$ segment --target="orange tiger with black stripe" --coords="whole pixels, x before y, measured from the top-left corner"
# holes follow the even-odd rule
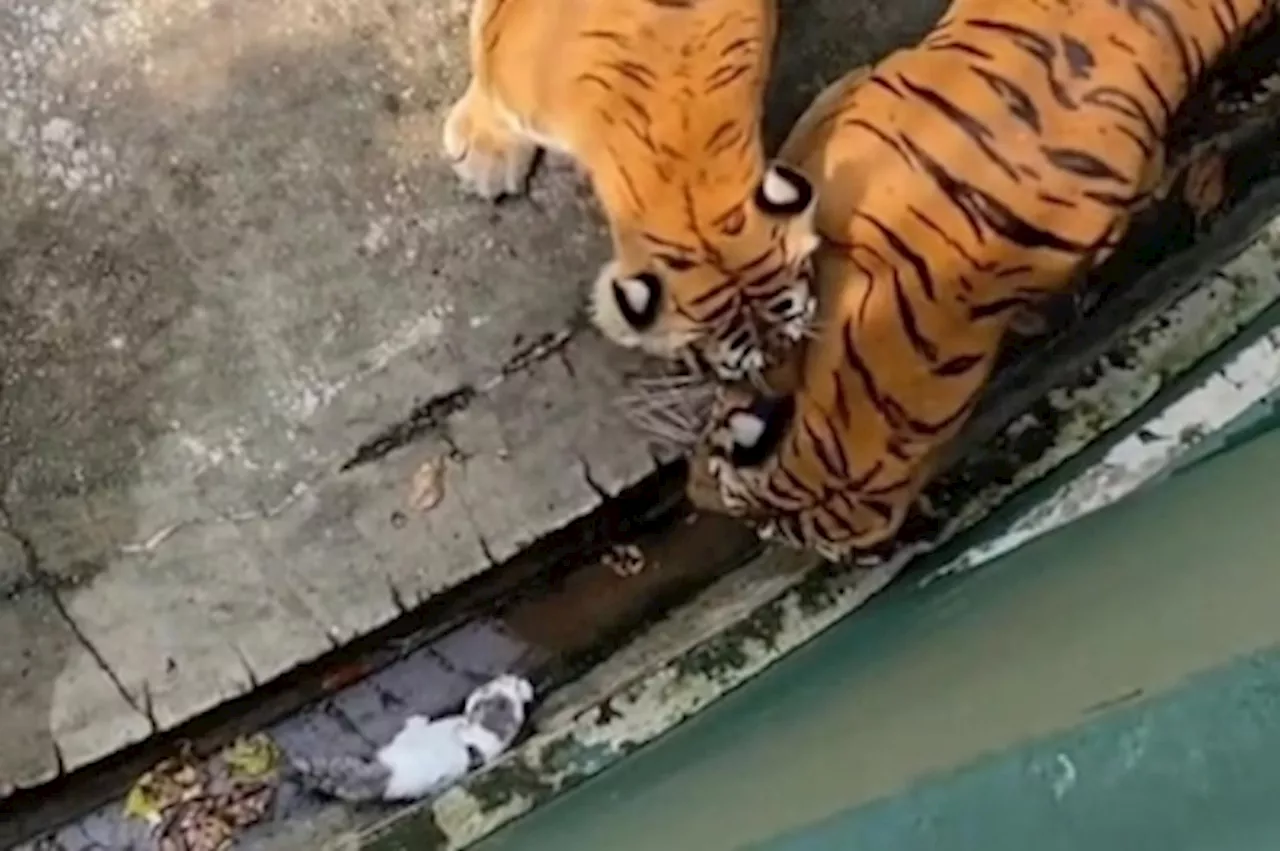
[[[470,29],[472,77],[465,93],[449,112],[444,129],[444,148],[464,183],[488,199],[521,192],[539,147],[567,154],[585,170],[610,225],[614,255],[591,288],[592,316],[603,333],[615,342],[667,357],[688,356],[723,379],[738,380],[764,367],[768,353],[784,354],[807,330],[813,313],[809,259],[818,242],[813,229],[814,191],[796,171],[766,160],[761,136],[762,102],[777,30],[774,0],[475,0]]]
[[[767,533],[834,559],[869,551],[895,536],[947,446],[972,412],[1012,321],[1048,294],[1062,292],[1109,254],[1164,178],[1163,145],[1173,115],[1213,62],[1272,14],[1274,0],[957,0],[923,41],[842,79],[821,94],[795,127],[780,156],[819,186],[817,276],[818,336],[808,344],[790,392],[722,391],[697,461],[724,511],[751,518]]]

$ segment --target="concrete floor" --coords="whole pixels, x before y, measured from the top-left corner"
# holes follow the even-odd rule
[[[393,618],[402,610],[505,559],[530,540],[592,509],[607,491],[633,482],[654,467],[643,446],[610,439],[619,424],[607,413],[618,360],[596,337],[574,331],[582,284],[599,259],[598,235],[573,180],[545,179],[530,202],[494,209],[460,196],[434,156],[440,112],[462,84],[463,4],[127,0],[37,0],[0,9],[0,428],[0,460],[5,534],[0,539],[0,706],[0,790],[36,784],[201,712]],[[406,507],[410,478],[419,464],[449,452],[445,501],[427,515]],[[341,472],[363,446],[399,424],[415,437],[405,447]]]
[[[413,4],[387,0],[13,0],[0,8],[0,647],[0,795],[44,782],[200,713],[397,616],[401,611],[483,571],[654,468],[646,447],[623,439],[609,406],[624,358],[580,326],[581,289],[603,257],[599,226],[583,188],[563,170],[537,179],[531,200],[492,207],[462,196],[435,154],[440,120],[464,79],[465,0]],[[925,29],[941,8],[935,0],[851,9],[841,0],[798,0],[787,4],[772,126],[774,138],[824,80]],[[423,463],[448,454],[444,501],[427,514],[407,506],[412,476]]]

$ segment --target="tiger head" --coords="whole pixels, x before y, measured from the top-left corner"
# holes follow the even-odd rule
[[[764,394],[741,388],[723,388],[717,395],[707,432],[692,457],[688,494],[697,507],[738,517],[753,525],[761,535],[836,561],[851,557],[858,563],[877,564],[880,550],[892,539],[917,502],[928,466],[926,459],[904,457],[887,450],[889,433],[872,419],[863,421],[857,433],[836,433],[824,412],[802,393]]]
[[[669,201],[640,211],[629,221],[613,222],[615,256],[602,270],[591,292],[591,314],[603,334],[614,342],[666,358],[690,357],[725,382],[750,377],[783,358],[808,332],[815,308],[811,256],[819,244],[814,222],[816,194],[812,183],[796,170],[776,162],[765,167],[759,179],[740,192],[730,185],[706,186],[707,192],[685,188]]]

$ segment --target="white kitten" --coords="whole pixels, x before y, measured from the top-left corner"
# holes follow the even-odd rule
[[[496,758],[514,742],[524,724],[527,705],[533,700],[533,687],[526,679],[513,675],[502,675],[474,690],[465,701],[463,713],[432,720],[422,715],[410,716],[396,736],[371,759],[356,757],[294,761],[295,772],[306,786],[347,801],[383,800],[387,801],[414,800],[440,793],[469,773]]]

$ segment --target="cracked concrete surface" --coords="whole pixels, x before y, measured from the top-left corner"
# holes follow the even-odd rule
[[[463,196],[436,154],[440,121],[463,84],[466,0],[12,0],[0,7],[0,593],[0,704],[4,709],[0,796],[94,761],[158,729],[167,729],[386,621],[503,559],[653,470],[653,460],[610,410],[623,355],[580,326],[583,290],[605,253],[589,194],[562,166],[541,170],[529,199],[493,206]],[[927,28],[942,4],[926,0],[891,8],[799,0],[788,5],[794,47],[780,56],[773,136],[793,118],[825,79]],[[445,500],[426,515],[407,508],[410,479],[424,461],[446,454]]]
[[[531,202],[492,207],[461,196],[435,156],[438,125],[451,94],[461,90],[465,4],[276,0],[22,0],[0,10],[0,482],[5,521],[0,527],[0,694],[7,744],[0,748],[0,794],[50,779],[199,713],[381,624],[582,513],[654,467],[644,447],[607,439],[619,429],[607,407],[620,356],[590,334],[573,333],[584,284],[601,258],[598,230],[580,187],[560,175],[538,180]],[[465,387],[484,389],[400,448],[341,472],[358,448],[427,402]],[[428,515],[406,510],[409,479],[424,459],[449,451],[445,501]],[[555,338],[562,350],[510,367],[534,341]]]

